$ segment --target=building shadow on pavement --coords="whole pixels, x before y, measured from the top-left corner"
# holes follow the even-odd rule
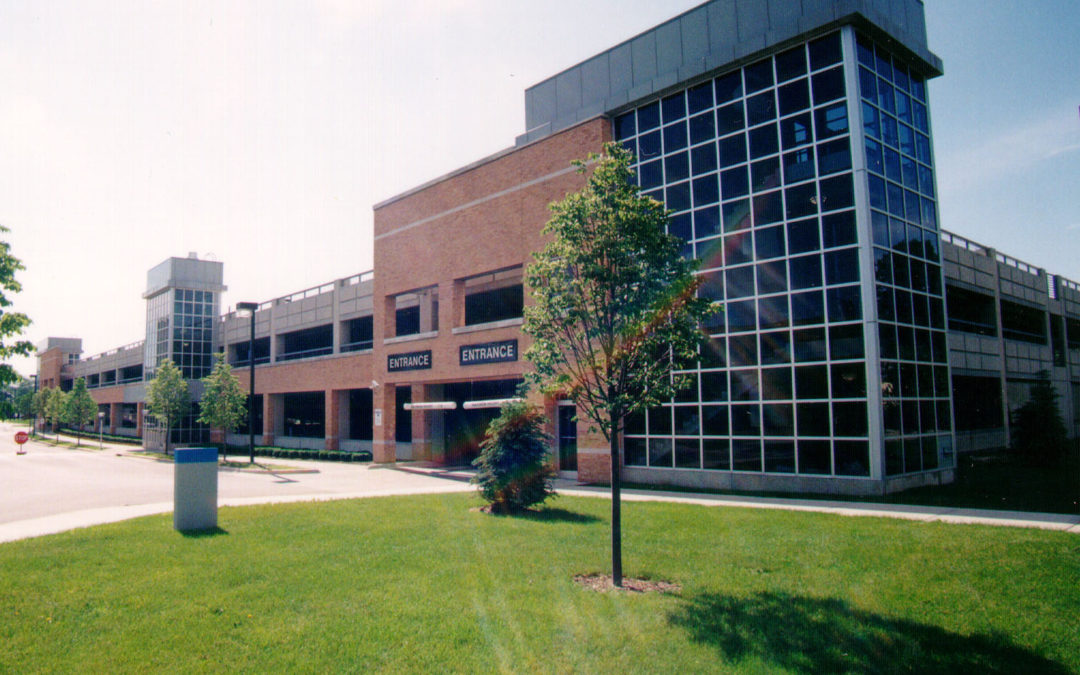
[[[909,673],[940,674],[964,672],[979,673],[1070,673],[1068,668],[1013,643],[1003,634],[960,635],[935,626],[904,619],[894,619],[851,607],[846,601],[830,598],[814,598],[783,593],[762,592],[748,597],[734,597],[708,593],[689,597],[668,617],[671,623],[688,631],[692,639],[715,648],[726,660],[737,663],[750,657],[798,673]]]

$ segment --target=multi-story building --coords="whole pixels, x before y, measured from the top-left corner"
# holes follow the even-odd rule
[[[210,349],[224,349],[234,366],[255,363],[256,427],[264,444],[372,451],[377,462],[416,458],[454,463],[471,457],[487,423],[525,375],[522,307],[530,301],[522,272],[543,240],[548,205],[583,184],[569,163],[613,140],[634,151],[640,188],[672,210],[669,231],[684,240],[684,255],[699,260],[705,295],[723,304],[687,393],[626,423],[623,459],[628,480],[705,487],[872,494],[951,479],[957,451],[1007,443],[1008,417],[1037,371],[1048,370],[1062,393],[1075,432],[1080,336],[1078,286],[940,232],[926,80],[941,74],[943,65],[928,49],[919,0],[812,2],[712,0],[526,90],[526,129],[514,146],[374,206],[374,271],[262,303],[250,318],[227,312],[212,329],[221,275],[201,287],[170,286],[171,324],[151,309],[160,287],[151,271],[146,346],[120,350],[69,368],[71,376],[86,375],[99,402],[110,404],[110,426],[139,416],[136,368],[147,378],[160,358],[175,358],[190,378],[206,372]],[[586,481],[607,476],[608,450],[565,401],[545,401],[559,469]],[[991,382],[1002,395],[988,402],[984,389]]]

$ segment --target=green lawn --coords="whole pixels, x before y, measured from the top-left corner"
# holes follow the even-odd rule
[[[221,533],[187,537],[174,532],[167,514],[0,546],[0,672],[329,672],[344,671],[441,672],[781,672],[1080,673],[1080,587],[1080,535],[1036,530],[935,524],[790,512],[648,503],[624,504],[626,573],[675,581],[684,587],[678,595],[603,594],[579,588],[572,575],[607,570],[608,501],[563,497],[536,517],[496,517],[469,510],[480,503],[473,495],[442,495],[221,509]]]

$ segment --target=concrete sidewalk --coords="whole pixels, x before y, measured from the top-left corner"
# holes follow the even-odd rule
[[[717,507],[761,508],[826,513],[847,516],[898,518],[917,521],[1035,528],[1080,533],[1080,516],[1074,515],[912,506],[902,505],[691,493],[632,489],[622,491],[623,501],[659,501]],[[410,464],[402,464],[392,467],[369,467],[369,470],[419,474],[442,480],[437,485],[387,487],[367,491],[225,498],[219,499],[219,506],[244,506],[257,504],[336,500],[470,491],[471,471]],[[148,515],[172,512],[172,502],[153,503],[89,509],[0,524],[0,543],[57,533],[79,528],[121,521]],[[608,488],[581,485],[569,480],[558,479],[555,486],[559,494],[606,499],[611,494]]]

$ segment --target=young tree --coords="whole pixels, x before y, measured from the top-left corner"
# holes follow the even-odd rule
[[[36,421],[38,417],[42,417],[47,421],[47,416],[48,404],[51,393],[51,388],[45,387],[33,394],[32,403],[32,412],[34,416],[33,425],[36,434]]]
[[[171,431],[190,411],[191,401],[187,383],[182,376],[180,369],[170,360],[165,360],[158,367],[154,377],[147,386],[146,395],[146,408],[155,418],[165,423],[165,454],[169,456],[170,450]]]
[[[13,401],[15,414],[24,419],[31,417],[33,414],[33,404],[34,388],[33,383],[28,380],[21,380],[16,391]]]
[[[24,313],[5,311],[12,304],[5,293],[17,293],[21,291],[21,285],[15,278],[15,273],[25,269],[20,260],[11,254],[9,243],[0,240],[0,359],[6,359],[16,356],[25,356],[31,353],[33,346],[29,341],[21,340],[5,343],[5,339],[17,336],[32,322]],[[19,377],[10,364],[2,363],[0,367],[0,385],[17,381]],[[8,228],[0,225],[0,234],[9,232]]]
[[[583,189],[550,206],[553,215],[544,230],[552,239],[525,272],[535,303],[525,308],[524,331],[535,340],[526,355],[536,367],[534,376],[545,393],[570,397],[610,445],[612,501],[612,573],[614,586],[622,585],[620,480],[621,436],[625,416],[668,401],[686,380],[673,372],[694,362],[704,336],[699,325],[716,310],[708,300],[696,296],[695,264],[680,257],[680,240],[666,233],[667,210],[655,200],[640,195],[630,170],[631,154],[617,144],[608,143],[602,156],[591,155],[588,162],[575,162],[580,172],[586,174],[589,162],[596,164]]]
[[[231,367],[225,362],[224,353],[219,352],[215,357],[215,365],[210,375],[203,379],[205,387],[200,406],[198,421],[213,428],[220,429],[226,434],[236,429],[247,414],[247,395],[242,391],[238,380],[232,373]],[[222,456],[225,455],[226,442],[222,442]]]
[[[59,435],[60,425],[63,423],[67,394],[58,388],[51,388],[46,403],[44,415],[48,424],[51,424],[59,442]]]
[[[527,401],[516,401],[505,404],[496,418],[490,423],[487,434],[480,446],[480,454],[472,463],[478,470],[473,480],[485,500],[489,502],[492,511],[498,513],[518,512],[541,503],[554,494],[552,483],[555,472],[547,460],[547,451],[551,438],[543,431],[544,421],[543,414]]]
[[[1068,433],[1061,414],[1058,403],[1059,395],[1051,383],[1049,373],[1044,370],[1038,373],[1038,378],[1031,388],[1029,400],[1022,406],[1014,411],[1012,417],[1013,449],[1026,459],[1037,464],[1052,465],[1061,459],[1068,447]]]
[[[63,415],[63,421],[75,428],[77,439],[77,445],[81,446],[81,434],[82,426],[89,424],[95,419],[98,408],[97,404],[88,392],[84,378],[77,378],[74,383],[72,390],[65,396]]]

